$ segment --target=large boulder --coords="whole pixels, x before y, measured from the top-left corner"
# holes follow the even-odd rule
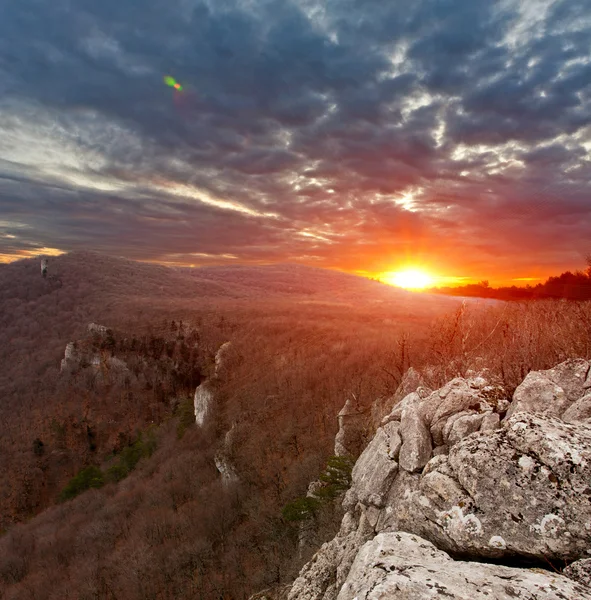
[[[400,424],[396,422],[392,422],[379,429],[374,437],[357,461],[352,471],[352,484],[345,503],[347,507],[354,507],[357,502],[378,507],[383,506],[385,498],[398,471],[398,464],[397,460],[402,442],[399,434]]]
[[[403,411],[400,426],[400,433],[402,440],[402,445],[400,450],[399,461],[401,467],[409,472],[414,472],[422,469],[431,457],[432,451],[432,441],[429,429],[423,417],[417,407],[409,406]]]
[[[338,595],[338,600],[377,600],[390,598],[400,600],[415,600],[433,598],[444,598],[448,600],[514,600],[518,598],[525,600],[591,600],[591,590],[564,576],[541,569],[519,569],[505,566],[453,560],[448,554],[438,549],[431,543],[414,535],[402,532],[380,533],[361,548]]]
[[[480,557],[520,556],[538,560],[572,560],[584,556],[591,542],[591,427],[583,425],[569,425],[556,418],[520,413],[503,423],[503,428],[489,434],[472,435],[454,446],[447,457],[439,455],[425,468],[417,491],[413,493],[414,511],[404,511],[408,517],[404,519],[394,505],[390,518],[384,520],[383,526],[412,532],[437,542],[439,547],[454,553]]]
[[[393,420],[400,421],[403,405],[400,403],[411,394],[417,392],[419,399],[425,397],[431,391],[425,386],[425,382],[421,374],[411,366],[405,373],[394,395],[384,401],[377,401],[372,408],[372,415],[374,422],[378,424]]]
[[[581,398],[575,402],[563,413],[562,418],[565,422],[573,423],[578,422],[584,422],[591,423],[591,392],[589,392]]]
[[[570,359],[551,369],[543,371],[531,371],[524,380],[515,390],[512,403],[506,415],[510,416],[518,412],[526,412],[542,414],[559,417],[563,417],[570,407],[586,394],[590,386],[588,377],[590,369],[590,363],[582,359]]]
[[[509,404],[504,390],[499,385],[490,385],[481,376],[473,379],[455,378],[440,389],[434,392],[420,404],[420,410],[426,422],[429,426],[434,445],[438,446],[445,443],[444,432],[449,421],[453,417],[461,413],[468,414],[480,414],[485,415],[493,413],[502,413],[508,408]],[[483,422],[478,418],[479,425]]]

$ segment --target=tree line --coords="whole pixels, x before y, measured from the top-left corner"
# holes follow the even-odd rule
[[[491,287],[488,281],[481,281],[477,283],[454,287],[434,287],[427,290],[432,293],[436,293],[448,295],[488,298],[502,300],[562,299],[583,301],[591,299],[591,255],[587,260],[587,268],[583,271],[566,271],[557,276],[551,276],[544,282],[536,285],[516,286],[503,286],[496,288]]]

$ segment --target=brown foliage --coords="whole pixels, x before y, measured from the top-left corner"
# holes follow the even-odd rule
[[[286,583],[297,572],[296,534],[281,518],[281,507],[304,493],[309,482],[318,476],[332,451],[337,414],[347,397],[354,395],[360,410],[368,410],[376,398],[392,395],[408,365],[420,369],[433,387],[470,370],[486,367],[512,389],[530,369],[547,368],[571,356],[591,356],[591,309],[589,303],[538,302],[529,304],[458,305],[454,300],[394,292],[372,281],[359,287],[344,276],[296,268],[256,272],[209,269],[197,274],[102,258],[89,274],[73,255],[58,263],[63,286],[57,289],[18,283],[20,277],[28,277],[28,263],[1,269],[0,278],[17,276],[17,286],[9,292],[0,284],[0,325],[5,343],[0,350],[6,369],[0,375],[2,434],[0,443],[1,513],[28,522],[12,526],[0,538],[0,594],[3,599],[242,599],[259,589]],[[157,452],[141,459],[127,479],[88,491],[58,507],[52,505],[63,484],[85,464],[109,465],[107,453],[122,449],[154,420],[159,426]],[[130,377],[118,380],[84,367],[66,379],[58,370],[66,342],[77,339],[92,346],[103,342],[85,338],[87,322],[104,322],[114,329],[114,342],[99,350],[127,361]],[[196,365],[204,375],[212,375],[216,350],[229,339],[232,343],[216,385],[217,407],[214,420],[205,428],[188,427],[180,439],[175,410],[183,393],[192,392],[198,375],[189,367]],[[213,459],[228,434],[227,457],[240,476],[239,483],[223,483]],[[34,440],[43,441],[43,453],[35,452]],[[329,517],[318,541],[331,530]]]

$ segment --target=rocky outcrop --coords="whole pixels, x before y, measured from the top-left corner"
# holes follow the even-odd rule
[[[380,528],[393,528],[413,532],[437,543],[438,547],[453,553],[485,558],[519,556],[525,559],[548,559],[571,560],[581,557],[591,545],[591,508],[589,483],[591,475],[591,427],[566,424],[555,418],[519,413],[503,423],[503,428],[490,434],[470,436],[452,448],[448,457],[440,456],[427,465],[416,491],[411,492],[410,504],[415,508],[408,513],[411,518],[401,517],[397,510],[396,499],[390,495],[388,503],[394,510],[380,522]]]
[[[358,405],[356,397],[352,394],[346,401],[345,404],[337,416],[338,425],[339,429],[335,437],[334,456],[352,456],[357,457],[361,452],[369,422],[367,416]]]
[[[92,334],[96,334],[102,337],[106,337],[107,333],[108,333],[108,329],[106,326],[94,323],[90,323],[87,327],[87,331]]]
[[[60,372],[71,372],[80,367],[81,358],[81,354],[76,343],[77,342],[69,342],[66,346],[64,354],[64,358],[61,360],[60,367]]]
[[[591,590],[568,578],[542,569],[521,569],[504,566],[454,560],[446,553],[438,549],[431,543],[414,535],[402,532],[380,533],[361,548],[357,555],[346,580],[337,596],[338,600],[374,600],[390,598],[404,600],[415,600],[431,598],[444,598],[448,600],[514,600],[518,598],[525,600],[591,600]]]
[[[420,410],[413,406],[410,406],[403,410],[399,429],[402,440],[399,456],[399,463],[402,468],[409,472],[414,472],[420,470],[427,463],[431,456],[432,452],[432,441],[428,425]]]
[[[343,519],[340,530],[336,537],[323,545],[310,562],[306,564],[293,584],[288,597],[289,600],[315,600],[319,599],[330,600],[335,600],[348,574],[359,549],[365,542],[373,537],[373,529],[363,516],[358,520],[348,512]]]
[[[403,399],[413,392],[418,392],[423,396],[432,391],[427,388],[424,380],[421,374],[411,366],[404,374],[400,383],[394,395],[390,397],[379,399],[372,405],[371,412],[372,420],[374,428],[388,420],[400,420],[401,416],[401,411],[393,418],[389,417]]]
[[[234,423],[229,431],[225,433],[223,445],[219,448],[214,457],[214,461],[217,469],[221,476],[224,483],[228,485],[239,480],[231,461],[231,457],[234,444],[234,439],[236,431],[236,423]]]
[[[589,379],[590,363],[582,359],[571,359],[547,371],[533,371],[529,373],[521,384],[515,391],[512,404],[508,411],[508,416],[521,411],[544,414],[561,417],[590,391],[591,383]],[[578,415],[576,410],[568,416],[571,420]],[[590,403],[587,399],[586,404]]]
[[[528,564],[559,564],[587,557],[591,539],[591,425],[579,421],[568,423],[556,416],[534,410],[530,413],[509,411],[510,417],[505,417],[509,404],[502,389],[481,377],[454,379],[441,389],[422,396],[416,391],[401,400],[402,410],[395,406],[357,461],[352,473],[352,485],[343,502],[346,513],[341,530],[334,540],[324,545],[306,566],[292,588],[289,599],[324,600],[385,597],[404,582],[408,565],[402,564],[387,576],[394,587],[384,589],[384,596],[377,594],[381,579],[363,589],[364,582],[346,571],[362,545],[376,535],[402,531],[420,537],[439,548],[438,561],[447,552],[454,557]],[[581,595],[569,596],[575,584],[562,577],[553,595],[542,595],[535,585],[546,585],[548,574],[524,569],[510,569],[520,575],[501,574],[504,568],[485,564],[474,581],[490,582],[491,597],[509,597],[543,598],[587,598]],[[551,370],[546,386],[558,386],[568,402],[560,409],[564,417],[570,409],[578,415],[586,415],[588,379],[584,363],[570,361]],[[460,574],[473,563],[455,563],[446,555],[450,568],[440,585],[448,585],[452,598],[480,598],[467,588],[462,592]],[[415,582],[418,587],[399,588],[401,598],[421,598],[438,579]],[[502,584],[509,576],[517,585],[503,593]],[[524,398],[518,394],[513,402],[519,402]],[[346,579],[351,588],[343,588]]]
[[[63,359],[60,364],[60,373],[68,375],[73,375],[84,369],[92,369],[98,380],[123,381],[123,379],[129,372],[126,362],[105,352],[98,352],[92,349],[92,347],[83,342],[69,342],[66,346]]]
[[[222,369],[225,368],[226,359],[231,347],[231,342],[226,342],[220,346],[215,356],[214,363],[214,371],[212,377],[204,381],[196,388],[194,396],[194,408],[196,423],[199,426],[203,426],[211,413],[213,408],[214,398],[215,382],[220,378]]]
[[[422,469],[433,454],[446,454],[452,446],[468,435],[480,430],[489,431],[496,429],[509,404],[506,392],[500,385],[490,383],[479,374],[470,379],[458,378],[454,379],[440,389],[433,392],[421,386],[403,398],[382,421],[382,425],[394,421],[400,421],[403,440],[400,462],[401,467],[411,473]]]
[[[203,426],[212,408],[214,396],[213,385],[209,380],[206,380],[197,387],[194,396],[194,408],[196,424],[201,427]]]
[[[574,403],[563,413],[562,418],[565,422],[569,422],[573,423],[578,422],[582,422],[591,423],[591,392],[589,392]]]

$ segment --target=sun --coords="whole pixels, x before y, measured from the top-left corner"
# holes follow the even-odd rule
[[[435,281],[433,277],[423,270],[414,268],[408,268],[400,271],[384,273],[381,278],[385,282],[389,284],[407,289],[423,289],[433,285]]]

